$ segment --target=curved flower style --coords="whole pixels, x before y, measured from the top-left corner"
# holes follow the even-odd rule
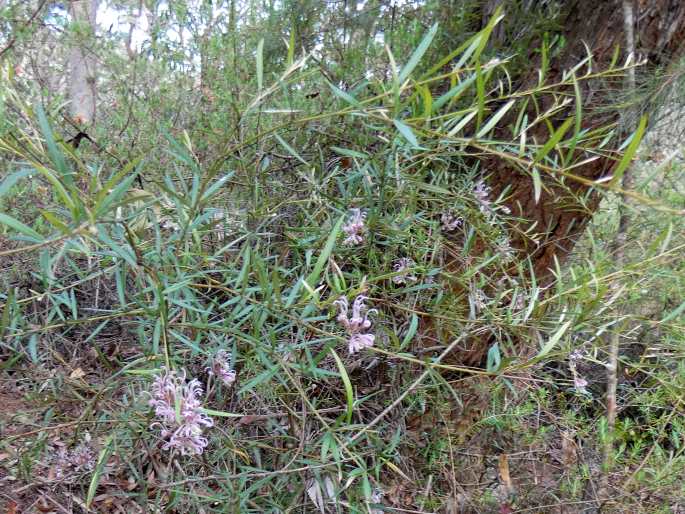
[[[150,426],[161,426],[161,437],[168,440],[162,448],[166,450],[173,448],[179,449],[182,455],[201,454],[208,443],[207,439],[202,436],[203,426],[208,427],[213,426],[213,420],[201,412],[200,397],[202,393],[202,388],[200,383],[197,379],[193,379],[186,383],[186,377],[185,370],[180,373],[163,368],[163,373],[157,376],[151,387],[151,398],[149,402],[159,420]]]
[[[351,215],[348,220],[347,224],[343,225],[342,230],[347,236],[342,243],[347,246],[357,246],[363,243],[366,230],[365,221],[366,217],[366,213],[357,208],[352,208],[350,211]]]
[[[210,375],[216,376],[224,385],[229,386],[235,382],[236,378],[236,372],[231,367],[229,363],[230,359],[227,352],[225,350],[221,350],[216,353],[213,359],[211,367],[205,368]]]
[[[350,337],[348,341],[348,349],[350,355],[358,352],[365,348],[373,346],[375,338],[374,334],[363,334],[362,332],[370,328],[372,323],[368,318],[369,314],[377,312],[375,309],[367,310],[364,301],[368,298],[360,294],[353,302],[352,311],[352,318],[348,317],[349,305],[347,298],[344,295],[334,302],[340,311],[337,317],[337,321],[345,328]]]

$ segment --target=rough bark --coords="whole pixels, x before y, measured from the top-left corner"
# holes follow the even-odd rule
[[[512,245],[526,256],[530,256],[537,276],[543,281],[549,282],[555,259],[563,261],[598,206],[598,195],[594,194],[584,185],[567,180],[562,188],[557,177],[543,177],[546,185],[538,202],[535,201],[533,183],[529,174],[506,162],[490,157],[482,162],[483,169],[490,175],[490,184],[494,192],[499,193],[508,188],[508,204],[513,214],[523,219],[522,230],[512,237]],[[617,46],[623,49],[626,35],[623,20],[622,0],[567,0],[562,18],[562,24],[567,44],[564,51],[552,65],[549,75],[550,81],[587,56],[588,49],[592,52],[595,70],[608,67]],[[635,0],[635,39],[637,54],[647,59],[647,67],[666,65],[685,51],[685,3],[681,0]],[[583,122],[586,128],[619,121],[620,111],[593,111],[593,106],[607,101],[606,94],[596,83],[588,82],[583,85],[583,91],[585,116]],[[582,168],[574,170],[575,175],[594,180],[610,174],[614,161],[607,159],[600,159]],[[534,224],[534,232],[542,233],[542,238],[534,241],[521,233]],[[540,142],[549,135],[540,131],[535,135]],[[578,197],[585,197],[583,202],[578,202]],[[524,88],[527,83],[525,77],[522,82]]]
[[[79,127],[84,129],[93,124],[95,120],[96,106],[96,70],[95,61],[90,50],[82,40],[83,31],[87,28],[92,34],[95,30],[96,24],[96,16],[98,0],[72,0],[70,4],[70,11],[72,22],[78,26],[78,42],[73,45],[69,57],[69,85],[70,115],[72,119]]]

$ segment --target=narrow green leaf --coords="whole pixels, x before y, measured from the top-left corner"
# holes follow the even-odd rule
[[[412,313],[412,317],[411,319],[409,328],[402,341],[400,345],[400,351],[404,350],[409,344],[417,333],[418,325],[418,317],[416,313]]]
[[[27,349],[30,357],[33,363],[38,364],[38,348],[37,350],[38,342],[38,335],[35,333],[30,336]]]
[[[427,32],[420,43],[414,51],[408,61],[398,75],[398,80],[400,84],[404,82],[407,79],[418,64],[430,45],[437,32],[438,27],[438,23],[435,23]]]
[[[427,86],[423,85],[418,85],[417,88],[421,96],[422,102],[422,116],[427,119],[431,117],[433,110],[433,100],[432,95],[430,90]]]
[[[647,116],[642,116],[637,129],[629,138],[630,143],[629,143],[625,152],[621,160],[615,170],[610,184],[613,186],[618,184],[626,170],[632,161],[641,141],[646,128],[647,120]]]
[[[476,79],[476,75],[474,73],[442,95],[433,103],[432,108],[433,112],[437,112],[440,108],[453,99],[457,99]]]
[[[559,329],[549,340],[542,348],[535,358],[537,359],[543,357],[553,349],[555,345],[559,342],[561,338],[570,326],[573,321],[569,320],[560,327]]]
[[[3,224],[34,239],[38,241],[42,241],[43,239],[41,235],[33,229],[29,227],[23,223],[19,221],[14,218],[0,212],[0,224]]]
[[[511,100],[504,105],[494,114],[489,118],[487,122],[476,135],[477,138],[481,138],[490,132],[501,119],[511,108],[514,104],[516,100]]]
[[[685,302],[684,302],[672,311],[662,319],[659,323],[666,323],[674,319],[679,316],[685,312]]]
[[[341,216],[331,231],[325,245],[314,266],[313,270],[306,280],[306,283],[313,288],[315,288],[323,270],[327,263],[334,248],[336,240],[341,229],[344,220],[344,216]]]
[[[489,372],[495,372],[499,370],[501,363],[501,357],[498,343],[494,343],[489,350],[487,355],[486,370]]]
[[[123,178],[129,174],[131,170],[140,164],[141,158],[139,157],[126,164],[121,170],[110,177],[107,181],[95,195],[95,203],[94,210],[98,211],[99,204],[109,193]],[[136,169],[135,174],[139,173],[141,171]]]
[[[201,202],[204,202],[211,198],[220,188],[224,186],[226,182],[232,178],[235,172],[230,172],[218,179],[210,186],[206,189],[201,198]]]
[[[298,152],[283,139],[277,134],[274,134],[274,136],[283,147],[294,157],[302,163],[307,166],[310,164],[300,156]]]
[[[32,174],[33,170],[27,169],[23,169],[12,174],[6,177],[4,181],[0,185],[0,198],[6,194],[18,181]]]
[[[99,455],[96,466],[90,481],[86,499],[86,507],[89,509],[92,504],[96,492],[105,467],[109,456],[111,452],[113,440],[116,432],[112,432],[105,442],[104,446]]]
[[[68,186],[73,186],[73,178],[69,171],[63,154],[56,144],[51,127],[50,126],[42,106],[39,104],[36,109],[38,119],[41,130],[46,141],[49,156],[57,171]]]
[[[65,224],[55,216],[52,212],[40,208],[41,215],[54,227],[64,234],[68,234],[69,230],[66,224]]]
[[[408,142],[414,147],[419,147],[419,143],[411,128],[407,125],[399,120],[395,119],[393,122],[397,129]]]
[[[536,204],[538,203],[541,195],[542,183],[539,171],[537,167],[533,167],[532,171],[532,175],[534,188],[534,199]]]
[[[293,66],[294,60],[295,51],[296,35],[295,24],[293,24],[292,28],[291,28],[288,47],[287,60],[286,66],[289,67]]]
[[[368,155],[354,150],[339,147],[335,146],[328,147],[335,152],[341,155],[355,158],[364,159],[368,159]]]
[[[330,351],[335,361],[342,379],[345,388],[347,404],[346,415],[346,423],[351,424],[354,405],[354,395],[352,385],[348,374],[342,361],[333,348],[331,348]]]
[[[211,416],[230,418],[241,418],[245,416],[244,414],[231,413],[223,411],[211,410],[213,409],[200,408],[199,410],[204,413]]]
[[[555,131],[553,133],[545,144],[537,153],[534,159],[533,164],[535,164],[542,161],[549,153],[561,140],[566,132],[574,121],[573,116],[564,121],[560,127]]]
[[[264,39],[261,39],[257,45],[256,64],[257,77],[258,89],[260,92],[263,88],[263,55]]]
[[[10,324],[11,311],[15,303],[15,296],[14,289],[10,288],[7,294],[7,296],[3,310],[2,316],[0,319],[0,340],[3,338],[6,330]]]
[[[346,102],[356,107],[361,107],[361,105],[358,100],[357,100],[349,94],[330,83],[329,82],[329,86],[334,94],[335,95],[342,99]]]

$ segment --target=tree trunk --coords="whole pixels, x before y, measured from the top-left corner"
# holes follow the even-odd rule
[[[72,23],[76,25],[79,41],[73,45],[69,57],[69,86],[70,116],[82,131],[94,123],[96,110],[96,88],[95,61],[90,50],[83,40],[86,34],[90,36],[95,32],[96,24],[96,16],[98,0],[72,0],[70,4],[70,12],[72,19]]]
[[[511,164],[494,158],[485,159],[481,164],[494,193],[499,194],[509,187],[507,203],[514,215],[522,218],[521,231],[512,237],[512,246],[531,258],[536,275],[542,282],[550,283],[555,259],[563,262],[599,204],[599,196],[583,184],[563,181],[561,177],[543,177],[544,186],[539,201],[535,201],[533,182],[529,174]],[[593,70],[608,68],[617,47],[623,48],[625,39],[622,5],[622,0],[569,0],[563,3],[565,7],[561,19],[566,46],[556,62],[552,62],[548,77],[550,82],[587,56],[587,48],[593,53]],[[648,67],[665,66],[685,51],[685,3],[681,0],[635,0],[635,41],[638,55],[646,59]],[[581,91],[584,104],[584,129],[610,122],[619,122],[620,110],[604,111],[593,110],[593,105],[607,102],[607,92],[599,89],[597,83],[585,82]],[[614,160],[603,158],[575,170],[574,174],[586,179],[594,180],[611,174]],[[522,79],[522,87],[537,80],[537,66],[532,66],[528,79]],[[542,124],[535,135],[538,142],[550,136]],[[532,231],[541,236],[535,240],[522,233],[534,225]],[[536,9],[535,2],[530,2],[530,9]],[[492,10],[492,2],[487,2],[486,7]]]

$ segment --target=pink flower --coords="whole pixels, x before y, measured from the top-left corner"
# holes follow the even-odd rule
[[[415,282],[418,280],[416,276],[412,274],[410,274],[407,270],[417,265],[411,258],[404,257],[397,260],[393,266],[393,271],[400,273],[392,278],[392,282],[399,285],[406,284],[407,281]]]
[[[184,370],[180,373],[163,368],[163,372],[155,378],[151,388],[149,405],[153,407],[159,420],[150,426],[160,426],[161,437],[168,440],[163,447],[166,451],[172,448],[179,449],[182,455],[201,454],[208,443],[207,439],[202,436],[203,426],[210,427],[214,425],[212,419],[202,412],[199,398],[202,394],[202,388],[200,382],[194,379],[186,383],[186,375]]]
[[[451,232],[455,230],[460,227],[463,223],[464,219],[460,216],[455,215],[452,211],[445,211],[441,216],[441,224],[443,232]]]
[[[575,375],[574,378],[574,386],[577,391],[582,394],[588,394],[588,392],[586,388],[589,384],[587,380],[583,377],[579,375]]]
[[[485,184],[484,180],[480,179],[475,185],[473,193],[479,205],[480,211],[484,214],[495,214],[495,210],[496,208],[507,214],[511,213],[510,209],[505,205],[499,205],[494,207],[489,197],[491,190],[491,188]]]
[[[228,354],[225,350],[221,350],[216,353],[213,359],[211,367],[205,368],[210,375],[216,376],[225,386],[230,386],[236,381],[236,372],[230,367]]]
[[[341,228],[347,237],[344,239],[343,244],[347,246],[357,246],[363,243],[366,230],[365,221],[367,215],[358,208],[350,209],[351,215],[346,224]]]
[[[351,355],[360,351],[366,348],[372,347],[375,339],[375,335],[371,334],[355,334],[350,337],[348,344],[348,350]]]
[[[363,332],[370,328],[372,323],[368,318],[369,313],[376,312],[374,309],[367,311],[364,301],[368,298],[360,294],[353,302],[352,311],[352,318],[348,317],[349,305],[347,298],[343,295],[333,303],[340,309],[337,320],[346,330],[350,337],[348,341],[348,349],[350,355],[358,352],[365,348],[373,346],[375,338],[374,334],[363,334]]]

